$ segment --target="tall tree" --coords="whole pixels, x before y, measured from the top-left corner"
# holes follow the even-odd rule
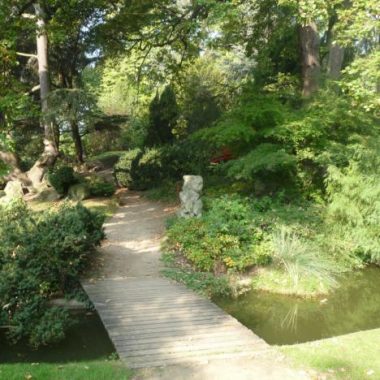
[[[319,87],[321,67],[320,69],[319,53],[320,39],[316,23],[314,22],[308,22],[310,23],[300,25],[299,29],[300,49],[302,73],[302,95],[305,97],[309,97],[313,94],[318,91]]]
[[[42,126],[44,130],[44,150],[42,155],[28,172],[28,176],[34,188],[38,188],[47,169],[53,166],[58,155],[58,149],[55,140],[54,126],[51,120],[47,115],[49,114],[49,107],[48,98],[50,91],[49,64],[48,63],[48,40],[45,19],[45,13],[40,3],[35,3],[34,5],[37,28],[37,37],[36,42],[37,50],[38,68],[40,87],[40,96],[42,115]]]

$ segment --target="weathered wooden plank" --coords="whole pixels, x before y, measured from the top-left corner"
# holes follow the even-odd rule
[[[159,335],[153,336],[136,336],[133,338],[127,335],[116,336],[112,339],[116,342],[125,342],[125,346],[132,345],[143,345],[148,344],[152,345],[164,343],[169,343],[174,341],[179,342],[190,342],[205,338],[213,340],[224,340],[232,338],[239,337],[246,338],[247,336],[245,333],[227,330],[208,334],[205,331],[203,334],[193,335],[163,336]]]
[[[240,344],[242,345],[230,345],[222,346],[211,348],[206,347],[195,350],[188,350],[184,349],[179,352],[169,352],[153,353],[147,352],[143,354],[139,354],[135,355],[121,349],[119,353],[121,357],[128,359],[128,362],[133,362],[137,363],[146,362],[154,362],[160,360],[167,360],[192,357],[197,356],[203,359],[210,355],[222,354],[229,353],[229,354],[236,353],[241,353],[243,352],[248,355],[249,354],[253,355],[257,347],[254,345]],[[266,350],[262,349],[258,352],[262,352]]]
[[[194,350],[203,347],[220,347],[221,345],[224,347],[231,345],[239,346],[246,343],[248,345],[253,344],[249,336],[244,336],[241,334],[229,335],[225,335],[214,337],[205,335],[196,339],[186,340],[167,340],[147,341],[143,342],[137,341],[117,341],[118,346],[122,347],[122,351],[127,351],[129,350],[134,352],[150,350],[155,350],[153,351],[163,353],[172,352],[177,352],[183,348],[187,348],[189,350]],[[257,341],[254,348],[258,348],[259,345]]]
[[[109,312],[102,312],[102,315],[110,320],[130,322],[138,321],[139,322],[156,322],[160,321],[168,323],[168,322],[178,320],[189,320],[193,318],[206,317],[215,317],[220,316],[217,312],[213,311],[203,310],[195,314],[187,312],[177,312],[175,311],[167,313],[159,314],[144,314],[143,318],[136,314],[132,314],[125,312],[115,315],[115,313]]]
[[[176,314],[186,316],[197,315],[193,309],[198,309],[200,312],[213,314],[220,315],[216,310],[209,309],[205,306],[193,305],[192,308],[180,308],[176,310],[166,308],[164,309],[157,308],[149,309],[142,309],[138,308],[128,309],[131,305],[126,304],[122,307],[114,308],[109,308],[99,307],[96,303],[95,306],[99,312],[105,316],[122,316],[126,317],[130,316],[132,318],[135,316],[150,316],[148,317],[160,316],[164,318],[169,315],[173,312],[173,316]]]
[[[198,296],[184,287],[160,278],[103,280],[90,284],[84,284],[84,288],[94,303],[105,326],[121,358],[125,359],[131,368],[160,365],[193,360],[203,360],[207,357],[225,355],[248,355],[264,350],[268,347],[264,341],[257,337],[249,330],[204,297]]]
[[[195,332],[193,331],[184,332],[183,330],[173,329],[166,331],[159,331],[155,328],[153,332],[145,331],[136,333],[136,332],[129,329],[121,330],[110,330],[109,328],[108,332],[112,339],[113,340],[141,339],[149,338],[151,339],[159,337],[169,337],[172,339],[177,339],[180,337],[188,338],[194,336]],[[211,330],[209,326],[205,327],[196,329],[196,333],[202,334],[206,334],[207,332],[216,334],[221,332],[225,332],[227,331],[233,334],[237,333],[236,329],[231,328],[231,324],[224,324],[212,329]]]
[[[175,356],[182,356],[191,355],[195,353],[200,353],[205,354],[218,352],[235,351],[241,351],[243,348],[246,352],[249,350],[257,350],[257,345],[250,343],[246,340],[241,340],[240,342],[234,341],[225,341],[221,346],[220,342],[213,342],[199,343],[195,342],[187,345],[181,344],[156,348],[146,348],[141,349],[138,347],[126,347],[122,345],[118,344],[118,351],[122,354],[128,355],[129,358],[148,356],[151,360],[155,357],[160,357],[167,358]]]

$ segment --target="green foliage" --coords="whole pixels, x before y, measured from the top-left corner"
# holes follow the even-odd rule
[[[136,149],[129,151],[122,156],[115,167],[115,174],[119,184],[131,188],[138,190],[145,190],[154,188],[165,182],[174,182],[180,180],[184,174],[201,174],[207,170],[208,162],[208,154],[203,151],[190,141],[185,140],[183,141],[147,149],[143,151]]]
[[[164,171],[169,169],[163,161],[162,150],[155,148],[151,148],[146,150],[140,158],[137,165],[136,169],[136,173],[133,179],[133,189],[141,190],[145,190],[154,187],[162,180],[164,175]]]
[[[9,338],[16,341],[26,337],[33,346],[51,343],[63,338],[65,330],[70,324],[68,312],[62,309],[52,308],[49,304],[50,299],[55,296],[61,296],[78,286],[78,276],[85,268],[86,261],[94,247],[100,242],[103,237],[102,225],[104,220],[102,216],[89,211],[81,205],[74,206],[64,205],[56,210],[52,210],[41,213],[32,213],[24,203],[16,203],[1,208],[0,237],[2,244],[0,250],[0,273],[2,280],[0,284],[0,302],[3,322],[11,327],[9,331]]]
[[[137,148],[132,150],[128,151],[123,155],[120,158],[118,162],[115,166],[114,170],[118,185],[124,187],[130,187],[133,183],[134,176],[136,175],[136,171],[139,159],[140,159],[143,153],[140,149]]]
[[[334,267],[334,263],[326,257],[320,254],[314,246],[309,242],[303,241],[294,233],[283,227],[273,233],[272,241],[273,247],[273,264],[287,272],[293,283],[293,289],[297,292],[301,278],[315,278],[320,281],[331,286],[337,285],[334,275],[338,269]]]
[[[194,134],[194,139],[204,141],[214,148],[219,148],[227,146],[234,150],[239,154],[246,152],[247,148],[251,147],[253,142],[257,142],[265,138],[267,133],[284,121],[287,112],[287,108],[273,96],[267,96],[251,90],[248,86],[246,91],[241,97],[240,102],[217,123],[214,127],[205,129]]]
[[[207,51],[204,55],[199,57],[185,66],[179,74],[178,83],[178,100],[185,125],[182,134],[187,135],[205,127],[210,127],[221,115],[225,111],[229,108],[234,98],[242,86],[250,75],[250,70],[252,66],[252,62],[238,49],[233,49],[232,51],[214,50]]]
[[[340,86],[347,96],[352,99],[352,107],[359,107],[366,111],[378,116],[378,110],[380,102],[380,97],[378,89],[378,84],[380,80],[379,65],[380,67],[380,51],[376,50],[367,56],[358,58],[352,62],[349,66],[344,69],[343,74],[343,79],[340,84]]]
[[[110,168],[114,167],[119,160],[119,158],[126,152],[124,151],[106,151],[98,155],[89,157],[88,162],[89,163],[95,163],[99,162],[106,168]]]
[[[259,145],[253,150],[241,158],[232,162],[228,167],[228,176],[241,180],[242,179],[250,181],[257,174],[271,174],[280,175],[285,173],[295,167],[296,161],[296,157],[286,152],[281,146],[267,143]]]
[[[92,178],[89,183],[89,189],[92,196],[99,197],[110,197],[114,194],[116,190],[116,186],[113,183],[105,181],[100,178],[96,177],[97,178]]]
[[[349,242],[351,252],[364,260],[376,263],[380,263],[380,236],[378,227],[380,222],[380,185],[378,180],[380,173],[380,155],[379,146],[380,140],[365,140],[353,147],[354,153],[347,167],[340,169],[335,166],[329,166],[328,176],[326,180],[329,199],[328,210],[328,218],[335,233],[347,242]]]
[[[146,145],[150,146],[161,145],[173,141],[174,137],[173,131],[177,123],[179,112],[175,94],[171,86],[166,86],[161,95],[157,93],[155,97],[152,101],[149,108],[149,122],[146,140]]]
[[[175,254],[171,253],[165,253],[162,258],[165,264],[165,267],[162,272],[165,276],[171,279],[184,284],[189,288],[203,295],[210,297],[210,298],[220,296],[226,297],[231,296],[231,288],[227,279],[226,276],[219,276],[217,277],[207,272],[203,272],[195,271],[189,266],[177,263]]]
[[[235,196],[226,196],[211,201],[209,209],[201,219],[179,219],[168,229],[168,249],[172,251],[180,251],[197,269],[205,271],[212,271],[218,275],[219,271],[223,273],[228,269],[244,270],[254,265],[267,263],[271,261],[270,254],[265,248],[268,242],[261,229],[255,225],[251,208],[247,201]]]
[[[68,191],[70,186],[74,184],[78,183],[78,179],[75,175],[73,168],[69,166],[61,166],[50,171],[48,175],[48,179],[51,184],[56,190],[60,194],[65,195]]]

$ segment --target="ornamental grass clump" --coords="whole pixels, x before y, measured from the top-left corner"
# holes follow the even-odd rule
[[[338,270],[334,268],[333,262],[323,255],[314,247],[312,243],[300,239],[294,232],[290,231],[285,227],[282,227],[272,233],[273,255],[273,262],[274,266],[286,272],[292,283],[295,291],[299,288],[301,279],[316,279],[325,284],[332,287],[337,285],[336,276]]]

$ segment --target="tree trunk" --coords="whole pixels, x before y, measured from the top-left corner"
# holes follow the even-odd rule
[[[332,43],[330,47],[329,54],[327,72],[327,74],[330,79],[335,80],[339,79],[343,63],[344,57],[344,48],[343,48],[336,43]]]
[[[78,123],[74,121],[70,123],[72,134],[72,136],[74,141],[76,153],[76,158],[77,162],[81,164],[84,162],[83,155],[83,146],[81,137],[79,131]]]
[[[9,174],[3,177],[8,181],[15,180],[19,180],[25,184],[25,185],[29,185],[30,183],[27,177],[20,168],[19,158],[17,156],[14,152],[6,151],[0,151],[0,160],[2,161],[11,169]]]
[[[307,25],[300,26],[299,32],[301,56],[302,76],[302,93],[304,97],[309,97],[313,94],[318,91],[319,87],[320,72],[319,51],[319,46],[320,40],[316,24],[313,22]]]
[[[49,109],[48,102],[48,97],[50,90],[49,81],[48,58],[48,41],[44,17],[44,13],[39,3],[35,3],[34,7],[36,15],[37,25],[37,50],[38,66],[40,86],[41,107],[42,113],[42,125],[44,132],[44,151],[39,159],[28,172],[28,176],[34,188],[38,188],[46,171],[49,167],[53,166],[58,155],[58,150],[55,141],[55,137],[54,126],[47,115]]]

